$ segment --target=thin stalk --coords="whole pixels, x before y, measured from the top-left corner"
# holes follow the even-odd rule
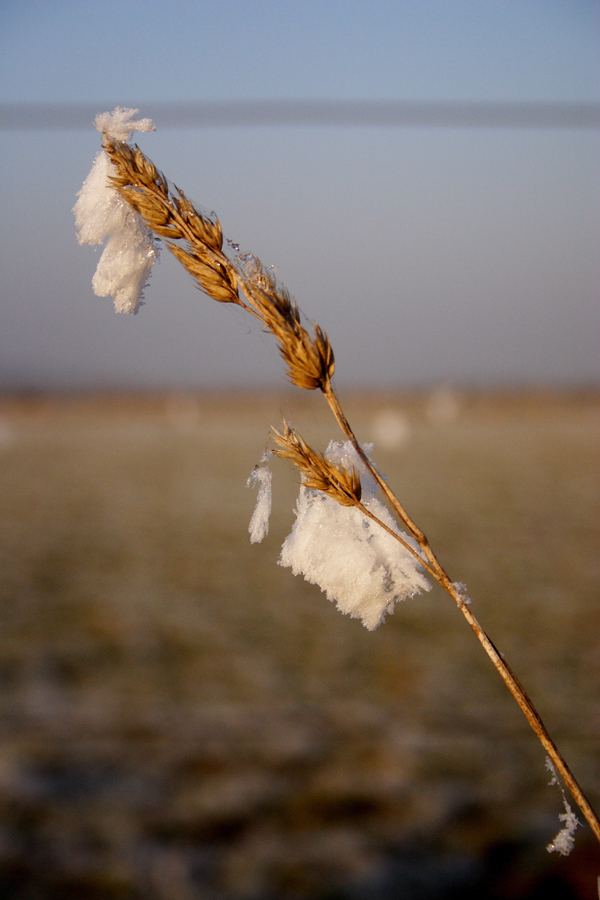
[[[440,582],[457,604],[490,659],[524,714],[534,732],[559,772],[599,842],[600,840],[600,821],[583,792],[553,740],[552,740],[535,707],[510,667],[505,661],[455,588],[450,583],[446,584]]]
[[[362,506],[361,511],[370,518],[375,520],[417,558],[453,599],[472,629],[483,648],[527,719],[531,727],[554,764],[596,837],[600,843],[600,821],[547,730],[533,703],[511,669],[496,648],[469,608],[458,588],[451,580],[437,559],[425,536],[408,515],[406,511],[361,447],[344,413],[332,387],[329,385],[322,391],[342,431],[351,442],[361,460],[402,522],[414,537],[427,559],[427,563],[399,536]]]
[[[378,522],[416,557],[423,566],[454,600],[532,727],[599,841],[600,837],[600,822],[543,724],[539,715],[520,683],[471,612],[457,585],[453,583],[437,559],[424,534],[413,521],[361,447],[343,411],[331,384],[334,367],[333,351],[325,334],[316,326],[314,339],[301,326],[297,307],[285,292],[277,291],[274,282],[267,281],[256,295],[221,249],[222,235],[217,222],[212,240],[206,241],[203,237],[207,224],[180,191],[178,198],[170,197],[166,181],[140,152],[105,136],[104,146],[118,169],[116,184],[125,200],[142,214],[148,226],[161,236],[175,240],[184,239],[198,255],[194,256],[178,251],[173,244],[167,245],[197,280],[202,290],[219,302],[234,302],[259,319],[278,341],[292,382],[302,389],[320,388],[339,425],[398,518],[420,547],[420,554],[384,523]],[[379,521],[358,503],[364,514]],[[247,304],[241,299],[240,291],[246,296]]]
[[[438,564],[425,536],[412,520],[398,499],[365,453],[358,441],[342,409],[333,387],[329,382],[323,391],[324,396],[334,415],[341,429],[351,442],[359,457],[402,522],[419,544],[436,569]]]

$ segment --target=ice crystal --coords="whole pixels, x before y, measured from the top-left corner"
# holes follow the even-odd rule
[[[143,290],[149,278],[151,269],[159,254],[159,250],[151,232],[144,223],[142,217],[127,204],[109,183],[115,168],[104,150],[97,154],[91,170],[78,194],[78,199],[74,208],[79,244],[106,244],[92,281],[94,292],[99,296],[113,296],[116,312],[137,313],[143,297]],[[128,140],[136,130],[150,131],[155,129],[150,119],[134,121],[132,117],[139,111],[118,107],[111,113],[101,113],[96,118],[96,127],[114,139]]]
[[[291,532],[283,544],[279,562],[312,583],[317,584],[342,612],[361,619],[367,629],[374,630],[394,608],[397,602],[430,588],[417,559],[391,535],[356,508],[342,506],[321,491],[310,490],[302,484],[295,509],[296,519]],[[418,550],[411,538],[400,531],[391,515],[377,498],[375,485],[350,443],[330,443],[325,454],[330,461],[348,469],[355,468],[361,478],[363,503],[371,513]],[[264,468],[256,468],[248,481],[261,483],[257,505],[250,524],[251,541],[260,540],[266,533],[270,508],[270,472]]]

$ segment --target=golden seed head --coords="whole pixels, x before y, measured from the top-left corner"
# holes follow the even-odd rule
[[[171,193],[166,179],[139,148],[103,135],[103,146],[113,164],[112,184],[126,202],[141,215],[148,227],[161,237],[168,238],[167,247],[194,278],[201,289],[215,301],[239,304],[258,317],[277,340],[292,383],[303,389],[328,391],[335,368],[334,354],[326,334],[316,324],[312,338],[301,323],[298,306],[285,288],[277,283],[275,276],[251,255],[230,260],[222,253],[223,235],[218,219],[204,215],[197,210],[181,189],[175,187]],[[247,302],[241,300],[240,289]],[[173,241],[185,241],[182,246]]]
[[[279,457],[290,459],[301,472],[303,484],[308,488],[321,491],[344,506],[357,506],[361,499],[361,484],[359,475],[354,468],[350,470],[334,464],[308,446],[301,436],[284,421],[282,433],[272,430],[273,438],[280,447],[273,452]]]

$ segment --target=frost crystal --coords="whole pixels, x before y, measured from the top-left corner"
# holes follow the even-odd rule
[[[269,520],[271,512],[271,496],[272,474],[268,467],[256,465],[248,480],[247,487],[258,483],[259,487],[255,509],[249,524],[250,543],[261,542],[268,532],[269,528]],[[266,451],[261,458],[261,462],[266,462],[271,455],[270,451]]]
[[[139,109],[126,108],[118,106],[111,112],[100,113],[96,116],[95,123],[97,130],[116,140],[123,141],[130,140],[134,132],[155,132],[155,127],[154,122],[150,119],[133,120],[133,116],[139,112]]]
[[[79,244],[99,244],[108,239],[92,281],[94,292],[99,296],[113,295],[116,312],[137,313],[151,269],[159,254],[158,247],[141,216],[127,204],[110,184],[110,176],[114,174],[114,168],[107,154],[101,150],[97,155],[91,170],[78,194],[78,199],[74,208]],[[131,118],[139,111],[118,107],[111,113],[101,113],[96,118],[96,127],[114,139],[128,140],[135,131],[154,131],[154,124],[148,119],[135,121]]]
[[[567,801],[563,788],[558,778],[558,774],[556,768],[550,758],[546,757],[546,767],[552,776],[549,785],[557,785],[561,791],[565,812],[559,815],[559,821],[564,822],[564,826],[559,832],[551,843],[546,848],[548,852],[557,852],[564,856],[569,855],[574,845],[574,833],[577,827],[581,824]]]
[[[395,603],[430,588],[415,557],[391,536],[353,507],[344,507],[321,492],[307,489],[302,485],[296,507],[296,520],[291,533],[284,542],[279,564],[291,568],[294,574],[302,574],[308,582],[317,584],[342,612],[361,619],[366,628],[373,631],[394,609]],[[361,477],[363,504],[376,516],[418,550],[411,538],[401,532],[390,514],[377,498],[375,485],[349,442],[343,444],[331,442],[325,454],[330,461],[350,469],[354,467]],[[363,447],[367,453],[373,449],[371,445]]]
[[[564,856],[569,855],[574,845],[574,833],[580,822],[568,803],[565,798],[564,802],[565,806],[565,813],[559,815],[559,820],[565,823],[565,825],[550,844],[546,848],[548,852],[557,852]]]
[[[465,584],[461,582],[455,582],[451,585],[457,592],[462,600],[466,605],[470,605],[472,601],[467,594],[467,588]]]

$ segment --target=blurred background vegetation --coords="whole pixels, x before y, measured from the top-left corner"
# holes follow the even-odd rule
[[[244,485],[282,413],[321,450],[338,434],[327,412],[311,394],[7,395],[0,402],[0,587],[0,897],[147,900],[341,898],[595,898],[600,856],[587,827],[578,830],[574,854],[562,860],[544,850],[560,828],[561,796],[548,782],[542,749],[452,602],[440,589],[402,604],[375,634],[338,612],[317,589],[276,565],[280,545],[291,527],[298,476],[281,461],[274,461],[274,510],[269,538],[251,548],[247,528],[255,497]],[[375,459],[453,577],[466,583],[476,615],[517,673],[593,804],[600,800],[600,614],[598,606],[598,397],[592,393],[464,394],[443,391],[432,394],[371,393],[351,395],[346,408],[361,440],[376,441]]]

